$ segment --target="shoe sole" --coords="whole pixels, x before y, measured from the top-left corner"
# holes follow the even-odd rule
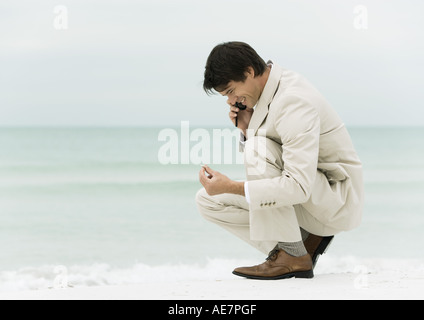
[[[232,272],[233,274],[238,276],[243,277],[250,279],[261,280],[276,280],[292,278],[301,278],[310,279],[314,277],[314,275],[313,270],[307,270],[309,271],[304,271],[294,272],[278,276],[269,277],[265,277],[252,275],[248,275],[244,274],[234,271]]]
[[[334,236],[326,236],[328,237],[323,237],[323,238],[315,252],[312,258],[313,266],[314,269],[315,267],[315,266],[320,256],[321,255],[326,253],[330,245],[334,238]]]

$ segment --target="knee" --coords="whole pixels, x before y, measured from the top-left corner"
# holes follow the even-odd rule
[[[211,201],[210,197],[207,193],[205,189],[206,188],[202,188],[197,191],[197,192],[195,196],[195,199],[198,210],[201,215],[206,219],[209,215],[206,213],[210,212],[212,204]]]
[[[195,196],[195,200],[197,205],[200,206],[202,206],[204,202],[205,198],[207,194],[205,188],[202,188],[198,190]]]
[[[282,146],[276,142],[268,138],[261,136],[255,136],[248,139],[245,144],[245,162],[249,164],[250,163],[260,161],[266,161],[276,163],[282,158]]]
[[[197,205],[202,205],[202,204],[204,201],[204,199],[207,194],[205,188],[202,188],[198,190],[195,196],[195,200]]]
[[[255,176],[256,178],[267,177],[270,175],[276,175],[280,174],[284,167],[282,159],[282,146],[271,139],[261,136],[255,136],[247,139],[245,146],[244,161],[248,176]]]
[[[245,142],[245,151],[251,152],[260,153],[258,154],[264,156],[267,155],[262,153],[263,149],[265,149],[266,151],[267,142],[269,139],[263,136],[254,136],[250,138]]]

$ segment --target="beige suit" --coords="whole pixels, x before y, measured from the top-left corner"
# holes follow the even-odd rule
[[[362,166],[344,124],[322,95],[301,75],[273,64],[267,83],[256,106],[249,125],[245,150],[245,163],[247,175],[250,204],[244,197],[231,194],[225,194],[210,196],[201,188],[196,197],[199,210],[204,217],[222,226],[265,253],[272,249],[277,241],[292,242],[301,240],[299,226],[312,233],[323,236],[331,235],[357,227],[361,221],[363,202]]]

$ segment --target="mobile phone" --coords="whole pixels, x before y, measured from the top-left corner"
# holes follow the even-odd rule
[[[245,110],[246,108],[246,106],[239,102],[236,102],[235,106],[241,110]],[[235,123],[236,128],[238,125],[238,120],[236,116]]]
[[[246,108],[246,106],[239,102],[236,102],[235,106],[241,110],[245,110]]]

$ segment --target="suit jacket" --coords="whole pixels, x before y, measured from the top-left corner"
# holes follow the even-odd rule
[[[269,77],[251,119],[247,133],[247,140],[255,135],[263,135],[281,145],[284,168],[281,176],[270,179],[253,180],[248,182],[251,210],[265,209],[259,204],[268,203],[276,207],[300,204],[305,209],[324,224],[342,230],[349,230],[359,225],[361,220],[363,204],[363,188],[362,165],[343,122],[322,95],[302,75],[273,64]]]

